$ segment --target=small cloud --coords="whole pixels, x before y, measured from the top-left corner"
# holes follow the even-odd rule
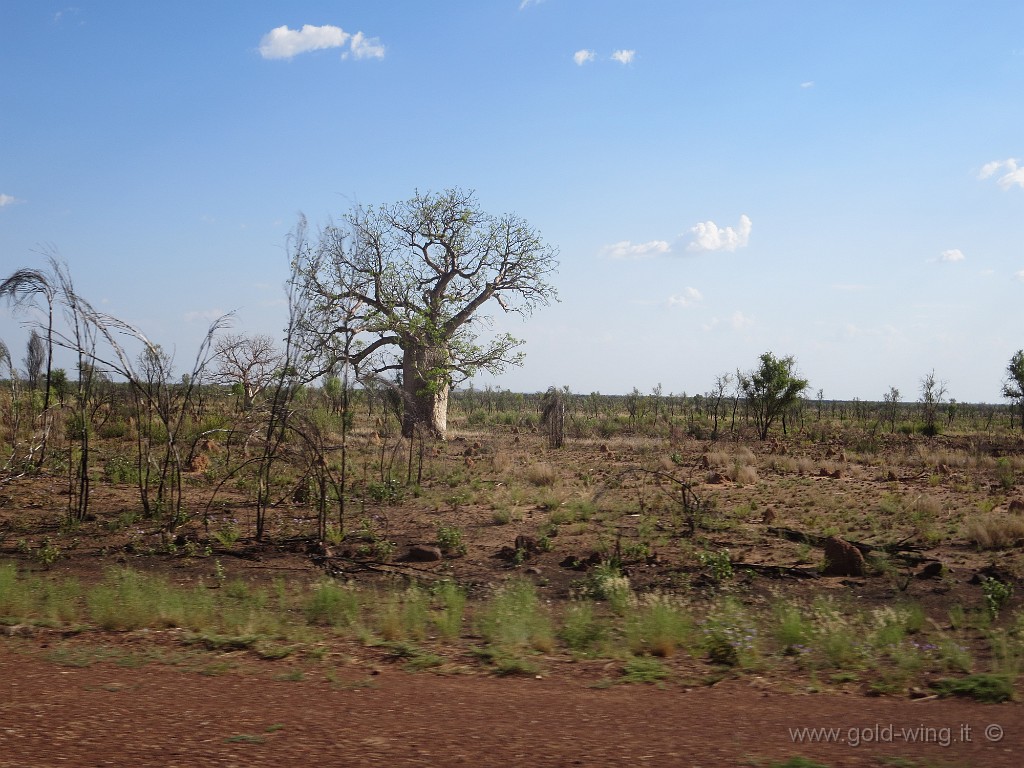
[[[356,59],[373,58],[383,58],[385,54],[385,50],[384,46],[380,44],[378,38],[368,38],[364,36],[362,32],[357,32],[352,36],[350,44],[350,51],[352,57]],[[350,54],[345,52],[342,58],[347,58]]]
[[[987,179],[1006,169],[1004,173],[996,180],[999,186],[1005,190],[1015,185],[1024,188],[1024,168],[1018,167],[1018,160],[1014,158],[1009,158],[1005,160],[988,162],[984,165],[978,175],[978,179]]]
[[[68,7],[53,13],[53,21],[56,25],[62,22],[68,17],[75,16],[80,12],[80,9],[76,7]]]
[[[751,219],[744,214],[740,219],[740,223],[737,229],[730,227],[720,227],[712,221],[701,222],[692,227],[689,231],[693,237],[686,249],[692,251],[734,251],[748,244],[752,226]]]
[[[587,63],[594,61],[595,57],[594,51],[586,49],[582,49],[575,52],[573,56],[574,61],[578,66],[582,66]]]
[[[801,89],[808,89],[813,88],[815,84],[814,81],[805,81],[800,84]]]
[[[745,314],[741,311],[735,311],[730,319],[730,324],[734,330],[740,330],[753,324],[753,318]]]
[[[1014,273],[1014,277],[1018,280],[1022,282],[1024,282],[1024,270],[1020,270]]]
[[[13,196],[5,194],[0,194],[0,208],[13,204],[19,200]]]
[[[342,58],[383,58],[385,50],[377,38],[368,38],[361,31],[351,35],[338,26],[326,25],[321,26],[305,25],[300,29],[292,30],[285,25],[274,29],[262,37],[258,51],[264,59],[290,59],[300,54],[320,50],[349,46],[349,50],[342,53]]]
[[[621,49],[612,53],[611,58],[616,61],[624,65],[628,65],[634,60],[636,52],[635,50]]]
[[[669,306],[675,306],[684,307],[691,306],[695,303],[702,301],[703,297],[698,289],[691,287],[686,287],[681,294],[670,296],[668,300]]]
[[[519,10],[522,11],[531,6],[541,4],[545,0],[521,0],[519,6]]]
[[[948,263],[963,261],[965,258],[964,254],[958,249],[949,249],[942,252],[940,256],[940,261]]]
[[[199,310],[186,312],[183,316],[184,321],[189,323],[197,321],[213,322],[228,313],[219,309],[211,309],[209,310]]]
[[[644,259],[666,254],[672,250],[668,242],[661,240],[654,240],[646,243],[635,244],[630,241],[621,241],[604,247],[601,252],[608,257],[615,260],[630,259]]]

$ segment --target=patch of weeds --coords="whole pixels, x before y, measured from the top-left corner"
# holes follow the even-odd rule
[[[524,675],[535,676],[540,672],[537,665],[519,654],[513,653],[503,649],[491,647],[483,648],[478,647],[471,649],[471,652],[490,666],[492,671],[496,674],[502,676]]]
[[[285,682],[302,682],[305,678],[305,673],[300,669],[295,669],[280,674],[274,677],[274,680]]]
[[[1013,586],[992,577],[982,579],[981,586],[985,599],[986,609],[990,619],[995,620],[1004,606],[1008,603],[1013,593]]]
[[[420,671],[441,666],[445,662],[441,656],[426,651],[413,644],[405,642],[392,642],[383,644],[393,658],[405,660],[405,668],[410,671]]]
[[[333,581],[323,581],[313,588],[305,605],[306,619],[310,624],[337,627],[350,627],[358,620],[360,609],[358,594],[351,588],[340,585]]]
[[[442,581],[435,585],[433,592],[433,598],[436,608],[432,617],[435,626],[442,637],[448,640],[457,639],[461,634],[463,618],[466,601],[465,591],[456,583],[449,581]]]
[[[1007,457],[1002,457],[996,460],[995,472],[997,480],[1004,490],[1011,490],[1014,486],[1016,482],[1016,474],[1013,465]]]
[[[783,762],[774,762],[770,764],[770,768],[829,768],[829,766],[822,764],[801,756],[796,756],[790,758]]]
[[[238,734],[225,738],[225,743],[238,743],[261,744],[265,742],[265,738],[259,735],[245,734]]]
[[[437,539],[438,545],[448,556],[460,556],[465,555],[467,551],[467,547],[462,529],[458,527],[439,523],[437,526]]]
[[[186,638],[185,643],[191,645],[198,645],[207,650],[226,652],[252,649],[261,640],[257,635],[234,636],[211,634],[200,634]]]
[[[534,585],[529,581],[515,579],[503,586],[480,612],[477,621],[478,631],[490,645],[505,648],[529,648],[537,651],[550,652],[555,644],[550,619],[541,604]]]
[[[62,555],[61,549],[51,541],[49,537],[43,537],[38,547],[32,551],[32,557],[48,570]]]
[[[593,607],[587,602],[575,601],[566,608],[563,618],[563,623],[559,635],[563,642],[574,652],[585,654],[589,654],[603,641],[607,634],[606,627],[594,614]]]
[[[294,653],[295,649],[293,646],[273,644],[274,643],[257,643],[254,648],[255,652],[260,659],[265,660],[278,660],[286,658]]]
[[[513,515],[510,509],[504,508],[494,509],[491,518],[493,525],[507,525],[511,523],[513,519]]]
[[[535,486],[542,487],[549,487],[554,485],[558,478],[558,473],[556,468],[547,462],[539,462],[526,468],[524,475],[524,479],[529,483]]]
[[[385,641],[412,639],[421,640],[426,636],[429,613],[429,595],[421,589],[414,586],[402,592],[389,593],[377,603],[382,607],[375,615],[376,621],[376,629]]]
[[[730,554],[728,549],[724,548],[715,552],[706,551],[698,554],[698,562],[703,566],[709,569],[713,580],[716,584],[720,585],[730,580],[733,576],[733,572]]]
[[[692,630],[692,623],[689,616],[666,596],[658,595],[647,595],[635,605],[626,618],[626,637],[631,650],[637,654],[643,653],[659,657],[669,657],[690,641]]]
[[[394,479],[390,478],[382,482],[371,481],[367,485],[366,492],[368,497],[372,500],[379,503],[395,505],[400,503],[404,499],[405,491],[404,487]]]
[[[986,703],[999,703],[1012,700],[1014,696],[1014,689],[1012,679],[1007,675],[980,673],[961,678],[945,679],[938,681],[932,685],[938,691],[939,695],[945,697],[952,696],[969,698]]]
[[[233,521],[212,533],[213,538],[224,548],[229,549],[233,547],[240,537],[240,531]]]
[[[796,605],[780,602],[773,607],[773,622],[772,626],[775,639],[785,656],[798,656],[806,652],[814,631],[801,610]]]
[[[587,599],[607,601],[611,609],[616,613],[621,615],[625,613],[631,602],[633,595],[628,577],[624,576],[616,564],[609,562],[602,562],[595,567],[581,585],[581,595]]]
[[[726,599],[712,607],[704,621],[702,646],[711,662],[723,666],[748,668],[754,666],[758,655],[759,634],[757,626],[742,604],[732,599]]]
[[[658,683],[666,679],[669,675],[669,670],[658,659],[645,656],[634,656],[625,662],[620,680],[624,683]]]

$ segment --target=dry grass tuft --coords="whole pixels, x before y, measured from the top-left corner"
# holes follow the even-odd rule
[[[538,462],[526,468],[524,475],[526,481],[535,486],[542,487],[549,487],[554,485],[558,478],[558,473],[555,467],[546,462]]]
[[[991,550],[1007,549],[1024,543],[1024,518],[1017,516],[1012,516],[1002,513],[989,513],[968,520],[964,526],[964,536],[968,541],[982,549]]]

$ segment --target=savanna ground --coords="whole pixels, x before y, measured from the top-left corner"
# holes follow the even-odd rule
[[[530,409],[516,413],[456,407],[448,442],[402,441],[387,417],[360,415],[346,436],[348,480],[344,518],[330,497],[325,538],[317,537],[319,497],[300,461],[282,462],[261,542],[255,539],[254,478],[239,470],[248,447],[228,429],[198,441],[183,476],[183,515],[142,515],[131,421],[96,433],[88,515],[69,520],[69,479],[55,432],[43,470],[10,476],[0,487],[0,677],[3,687],[0,765],[256,765],[316,761],[329,765],[505,764],[512,765],[1017,765],[1024,736],[1019,677],[1024,655],[1024,615],[1019,597],[1024,523],[1024,439],[1006,426],[961,415],[941,436],[923,437],[911,427],[808,408],[786,435],[756,441],[742,419],[712,441],[706,418],[614,414],[592,423],[570,409],[565,443],[553,449]],[[865,554],[864,575],[824,576],[823,537],[856,542]],[[838,728],[830,743],[802,741],[794,728]]]

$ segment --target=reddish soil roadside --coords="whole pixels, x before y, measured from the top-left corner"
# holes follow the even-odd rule
[[[631,684],[596,690],[573,680],[413,674],[391,669],[350,682],[265,680],[254,674],[201,675],[158,663],[130,669],[101,663],[81,668],[58,665],[0,644],[0,766],[162,766],[500,766],[768,766],[799,755],[829,766],[982,766],[1019,768],[1024,758],[1024,709],[1019,704],[985,705],[959,700],[914,700],[831,695],[792,695],[759,690],[755,681],[740,680],[692,690]],[[794,731],[805,728],[835,728],[839,743],[798,743]]]

